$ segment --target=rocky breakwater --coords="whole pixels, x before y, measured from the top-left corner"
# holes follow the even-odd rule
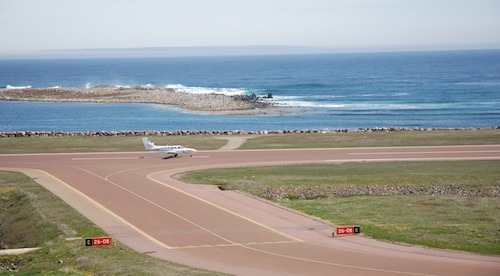
[[[74,132],[52,131],[26,131],[0,132],[0,138],[31,137],[60,137],[83,136],[93,137],[100,136],[179,136],[202,135],[224,135],[228,136],[237,135],[245,135],[243,136],[254,135],[283,134],[317,134],[340,133],[378,132],[413,132],[448,131],[471,131],[494,130],[500,130],[500,126],[494,126],[496,127],[480,128],[429,128],[425,129],[419,128],[412,129],[404,128],[361,128],[356,130],[342,129],[331,130],[327,129],[317,130],[319,129],[297,130],[261,130],[255,131],[233,130],[215,130],[211,131],[207,130],[177,130],[173,131],[163,130],[148,130],[106,131],[94,131]]]
[[[226,111],[230,111],[251,110],[259,108],[270,107],[271,103],[255,97],[233,96],[212,93],[210,94],[196,94],[184,92],[179,92],[172,88],[156,87],[147,85],[145,86],[125,87],[105,86],[98,86],[90,88],[61,87],[47,88],[33,88],[11,89],[6,88],[0,89],[0,100],[5,101],[28,101],[51,102],[85,102],[108,103],[149,103],[170,105],[193,111],[213,112]]]

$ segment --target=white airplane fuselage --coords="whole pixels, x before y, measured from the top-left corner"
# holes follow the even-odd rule
[[[188,154],[193,155],[191,154],[195,152],[198,150],[191,148],[187,148],[179,145],[171,146],[157,146],[147,138],[145,137],[143,138],[142,139],[143,143],[146,150],[161,153],[167,154],[171,155],[165,158],[169,158],[176,157],[180,154]]]

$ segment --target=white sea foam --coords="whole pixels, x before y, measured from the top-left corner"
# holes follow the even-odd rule
[[[341,108],[345,107],[345,104],[324,104],[315,102],[301,101],[288,101],[284,102],[276,102],[277,105],[293,107],[305,107],[330,108]]]
[[[104,84],[94,85],[90,82],[87,82],[85,86],[86,89],[95,88],[101,88],[106,87],[113,88],[131,88],[131,86],[122,85],[116,84],[118,85]]]
[[[32,88],[32,86],[14,86],[8,85],[7,84],[6,89],[23,89]]]
[[[135,86],[141,89],[150,90],[155,88],[155,86],[151,84],[148,83],[148,84],[139,85]]]
[[[373,93],[364,93],[366,94],[353,95],[356,97],[377,97],[381,96],[381,95]]]
[[[346,109],[357,110],[392,110],[411,109],[419,109],[421,108],[417,105],[410,104],[394,103],[353,103],[355,104],[350,104],[346,105]]]
[[[323,103],[305,100],[304,97],[300,96],[273,96],[273,99],[276,104],[281,106],[296,107],[308,107],[329,108],[341,108],[345,106],[345,104],[331,103]]]
[[[240,88],[223,88],[201,87],[193,87],[185,86],[181,84],[171,84],[164,86],[167,88],[171,88],[178,92],[181,92],[197,94],[211,94],[211,93],[228,95],[232,96],[235,95],[246,94],[248,91],[244,89]]]
[[[314,101],[313,99],[301,96],[275,96],[273,99],[277,105],[284,106],[296,107],[317,108],[329,108],[339,110],[390,110],[413,109],[430,109],[437,107],[434,105],[425,105],[413,104],[390,102],[357,102],[335,101]],[[319,99],[325,99],[329,97],[319,97]]]
[[[404,96],[408,96],[409,94],[410,93],[403,92],[400,92],[392,94],[392,96],[400,97]]]
[[[285,102],[278,102],[279,105],[295,107],[325,108],[329,108],[341,110],[390,110],[413,109],[420,109],[417,105],[401,104],[387,104],[379,103],[381,104],[367,103],[323,103],[304,101],[287,101]]]

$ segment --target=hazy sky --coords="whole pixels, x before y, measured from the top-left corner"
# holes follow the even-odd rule
[[[454,49],[500,48],[500,0],[42,0],[0,0],[0,54],[22,51],[61,49],[205,46],[225,46],[282,45],[330,48],[339,51],[385,50]]]

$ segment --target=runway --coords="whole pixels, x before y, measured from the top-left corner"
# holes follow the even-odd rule
[[[500,160],[500,145],[483,146],[408,147],[323,149],[200,151],[193,157],[182,157],[163,160],[162,155],[148,152],[0,155],[0,169],[23,171],[83,214],[116,239],[135,250],[158,258],[196,267],[236,275],[500,275],[500,258],[457,252],[391,244],[373,240],[360,236],[333,238],[331,232],[332,226],[318,219],[312,218],[262,200],[233,191],[222,191],[214,186],[184,184],[172,178],[172,174],[184,171],[208,168],[320,162],[324,163],[411,160]]]

